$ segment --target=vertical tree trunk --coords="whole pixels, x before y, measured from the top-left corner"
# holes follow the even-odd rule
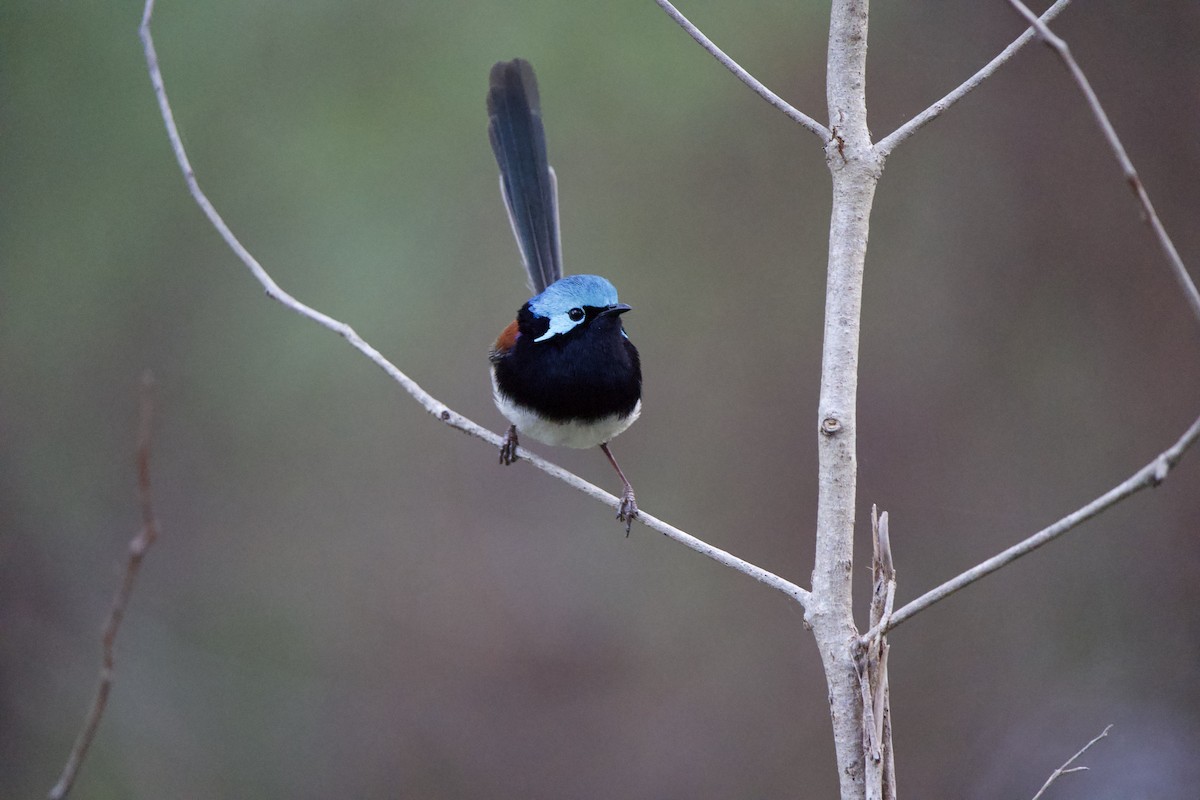
[[[819,496],[812,601],[807,618],[813,628],[826,672],[842,800],[860,800],[865,797],[861,695],[854,655],[856,633],[852,606],[853,548],[856,494],[856,401],[863,273],[871,206],[882,166],[871,144],[866,119],[865,84],[868,0],[833,0],[828,55],[827,92],[831,137],[825,148],[833,185],[818,438],[819,462]]]

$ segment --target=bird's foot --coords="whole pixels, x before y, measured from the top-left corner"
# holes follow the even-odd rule
[[[499,463],[503,465],[511,465],[520,459],[517,453],[518,445],[518,439],[517,430],[515,425],[511,425],[499,450]]]
[[[639,512],[636,500],[632,486],[626,485],[622,494],[617,516],[618,521],[625,523],[627,537],[629,536],[633,522],[638,516]]]

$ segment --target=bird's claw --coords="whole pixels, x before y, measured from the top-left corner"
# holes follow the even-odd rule
[[[517,453],[518,445],[518,438],[516,426],[511,425],[499,449],[499,464],[508,466],[520,459]]]
[[[618,521],[625,523],[627,537],[629,536],[632,524],[639,514],[635,496],[632,487],[626,487],[622,494],[617,516]]]

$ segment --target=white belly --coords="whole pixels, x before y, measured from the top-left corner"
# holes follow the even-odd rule
[[[493,398],[498,409],[517,429],[520,436],[527,436],[546,444],[584,449],[606,443],[629,427],[640,416],[641,406],[640,399],[631,413],[625,416],[615,415],[588,422],[565,421],[561,422],[543,419],[531,410],[514,402],[499,392],[493,375]]]

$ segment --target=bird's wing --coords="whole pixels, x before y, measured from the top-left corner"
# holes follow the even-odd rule
[[[499,166],[501,191],[533,291],[537,295],[563,275],[555,174],[548,163],[544,130],[535,75],[530,64],[522,59],[500,62],[492,67],[487,105],[489,116],[489,138]]]

